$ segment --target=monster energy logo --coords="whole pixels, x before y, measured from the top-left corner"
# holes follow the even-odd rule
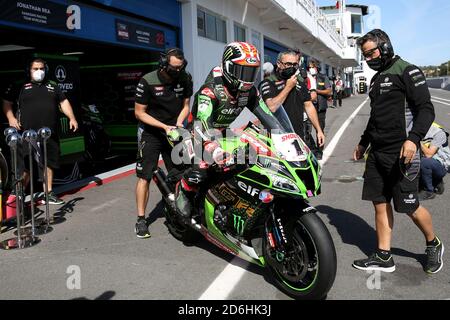
[[[223,60],[227,60],[229,58],[233,55],[233,49],[231,48],[229,48],[224,54]]]
[[[69,131],[69,121],[68,121],[69,119],[65,117],[62,117],[61,119],[60,117],[61,131],[63,134],[67,134]]]
[[[238,234],[241,236],[244,230],[244,225],[245,221],[241,216],[234,214],[233,213],[234,221],[234,227]]]

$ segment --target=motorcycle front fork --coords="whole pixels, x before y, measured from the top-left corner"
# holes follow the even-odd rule
[[[275,216],[274,208],[272,205],[269,209],[271,218],[268,219],[265,226],[265,233],[267,238],[267,242],[277,261],[282,262],[286,255],[286,250],[287,240],[282,223],[281,219]]]
[[[289,248],[289,244],[290,240],[287,235],[285,228],[283,225],[283,220],[279,217],[276,216],[274,206],[269,207],[270,217],[266,222],[265,227],[265,233],[267,238],[267,242],[277,261],[282,262],[286,256],[287,251]],[[300,207],[301,211],[301,214],[307,214],[311,212],[316,212],[317,210],[304,201]]]

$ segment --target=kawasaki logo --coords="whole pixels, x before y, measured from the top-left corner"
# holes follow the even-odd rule
[[[236,231],[239,235],[243,235],[242,234],[244,230],[244,225],[245,221],[241,216],[233,214],[234,220],[234,227]]]

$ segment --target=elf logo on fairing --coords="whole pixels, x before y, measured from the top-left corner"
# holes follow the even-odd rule
[[[221,113],[225,115],[238,115],[242,110],[242,108],[227,108],[222,110],[221,109]]]
[[[68,16],[67,20],[66,25],[69,30],[75,30],[73,29],[80,30],[81,28],[81,10],[79,6],[77,5],[71,5],[67,8],[66,12]]]
[[[250,185],[247,186],[244,182],[240,181],[238,181],[238,184],[241,189],[249,194],[254,197],[254,196],[258,195],[260,191],[259,189],[255,188]]]

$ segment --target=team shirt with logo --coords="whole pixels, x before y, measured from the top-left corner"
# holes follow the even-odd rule
[[[397,153],[406,139],[415,143],[419,148],[419,143],[425,136],[433,121],[435,116],[434,109],[424,74],[418,67],[407,62],[396,56],[390,65],[387,69],[374,75],[372,79],[369,91],[369,95],[371,100],[371,111],[369,121],[366,129],[361,138],[360,145],[367,147],[371,143],[373,149],[380,151],[391,153]]]
[[[303,82],[298,82],[296,86],[295,90],[291,90],[283,104],[283,106],[293,126],[295,131],[300,137],[304,138],[303,127],[303,123],[304,103],[307,101],[311,101],[311,97],[308,91],[306,84]],[[286,87],[286,80],[277,79],[276,75],[273,75],[262,81],[260,85],[261,94],[264,101],[276,97]]]
[[[7,101],[13,102],[17,101],[19,113],[19,120],[23,129],[25,130],[30,129],[37,130],[45,126],[50,128],[55,135],[56,135],[59,118],[59,104],[67,99],[64,94],[53,81],[46,81],[42,83],[38,83],[30,82],[23,85],[19,90],[15,90],[11,87],[6,90],[3,98]]]
[[[186,72],[182,72],[178,81],[174,83],[167,83],[160,78],[159,71],[153,71],[143,76],[136,88],[135,101],[137,103],[148,106],[146,110],[148,114],[166,125],[171,125],[175,126],[178,117],[184,106],[184,99],[192,96],[193,90],[193,83],[190,74]],[[152,133],[158,132],[162,131],[158,128],[143,124],[141,127],[144,129],[144,133]]]

